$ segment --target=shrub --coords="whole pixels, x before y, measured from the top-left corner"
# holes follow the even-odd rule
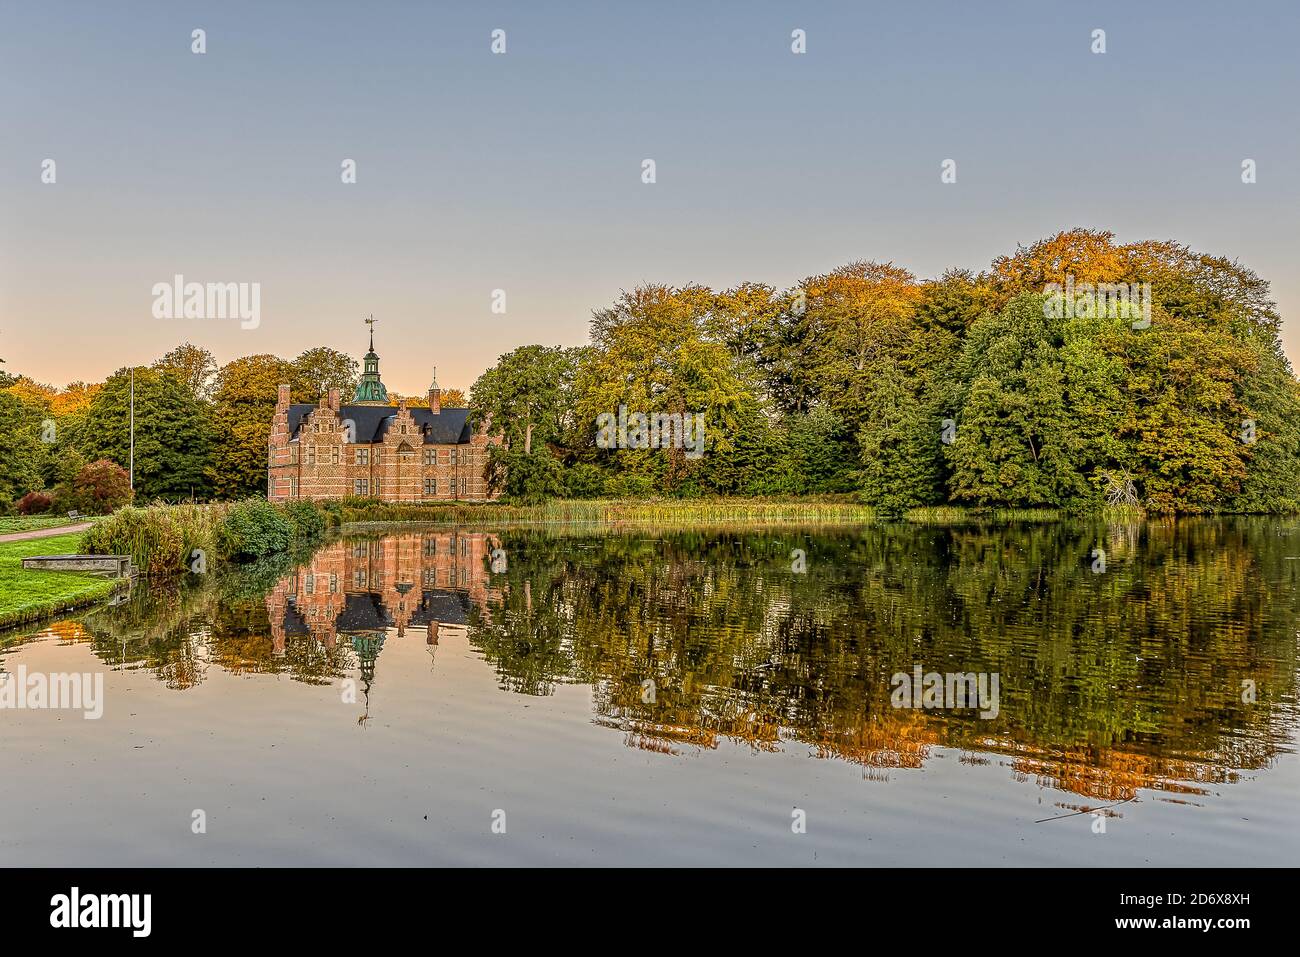
[[[284,511],[264,499],[246,499],[230,506],[218,530],[217,539],[217,553],[219,557],[242,561],[254,559],[273,553],[286,551],[294,539],[295,526]]]
[[[292,526],[292,536],[295,541],[304,542],[317,538],[324,533],[329,524],[329,517],[326,511],[311,501],[300,500],[286,503],[281,506],[284,514]]]
[[[605,474],[602,469],[592,463],[576,463],[563,470],[561,477],[564,497],[574,499],[596,498],[603,494],[605,485]]]
[[[258,498],[227,504],[155,504],[145,508],[124,507],[91,529],[82,540],[83,554],[127,554],[145,574],[172,574],[196,571],[197,552],[202,551],[205,569],[224,560],[249,561],[288,551],[294,545],[310,541],[338,522],[328,509],[308,501],[277,505]]]
[[[129,503],[133,496],[128,473],[114,462],[102,459],[86,465],[80,469],[69,485],[60,486],[56,493],[60,509],[75,510],[89,514],[108,514]]]
[[[343,525],[343,516],[344,506],[342,500],[325,500],[312,502],[324,519],[326,528],[335,528]]]
[[[43,514],[49,511],[53,503],[52,497],[47,493],[40,491],[30,491],[17,501],[15,508],[19,515],[32,515]]]
[[[655,493],[655,483],[651,476],[628,474],[618,474],[606,480],[604,492],[606,496],[618,498],[636,498],[649,497]]]

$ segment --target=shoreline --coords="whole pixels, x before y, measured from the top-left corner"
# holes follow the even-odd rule
[[[102,593],[88,593],[50,605],[28,607],[10,617],[0,617],[0,647],[4,644],[8,632],[45,621],[67,612],[82,610],[99,603],[113,596],[127,583],[125,579],[107,580],[108,590]]]
[[[584,526],[662,525],[692,527],[712,527],[734,523],[750,526],[766,524],[854,525],[906,524],[975,524],[1048,523],[1070,519],[1131,520],[1161,519],[1172,517],[1131,508],[1106,507],[1085,513],[1046,508],[981,508],[958,506],[920,507],[893,514],[840,498],[786,499],[715,498],[711,499],[657,499],[643,500],[614,499],[554,500],[539,505],[514,505],[498,503],[391,503],[343,504],[340,510],[341,529],[362,529],[387,525]]]
[[[122,579],[106,579],[79,573],[25,570],[21,568],[21,559],[44,553],[70,553],[79,549],[83,533],[63,533],[0,543],[0,638],[9,630],[40,622],[65,612],[83,608],[109,598],[129,583]]]

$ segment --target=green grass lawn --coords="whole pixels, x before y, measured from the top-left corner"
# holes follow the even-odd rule
[[[0,627],[21,624],[61,610],[105,597],[113,592],[121,582],[77,573],[30,571],[22,569],[21,562],[24,557],[76,553],[81,539],[81,534],[67,534],[16,542],[0,543]]]

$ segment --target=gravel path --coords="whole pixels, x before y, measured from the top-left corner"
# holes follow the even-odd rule
[[[19,541],[81,532],[91,528],[92,522],[81,523],[27,531],[0,535],[0,543]]]

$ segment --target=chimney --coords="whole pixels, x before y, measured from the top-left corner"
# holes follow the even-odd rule
[[[428,401],[431,414],[440,414],[440,395],[441,391],[436,378],[436,368],[435,366],[433,379],[428,392]]]
[[[332,388],[328,390],[328,404],[330,409],[337,413],[340,409],[340,390],[337,388]]]
[[[277,406],[277,410],[287,410],[290,403],[290,385],[281,383],[278,387]]]

